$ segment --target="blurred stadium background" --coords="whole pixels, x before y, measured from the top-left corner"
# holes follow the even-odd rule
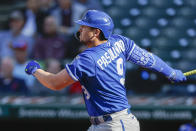
[[[115,26],[114,33],[121,34],[134,40],[136,44],[157,55],[173,67],[180,69],[185,72],[196,68],[196,0],[97,0],[71,0],[72,4],[75,3],[80,4],[87,9],[100,9],[105,11],[112,16]],[[187,123],[191,123],[196,117],[196,76],[190,76],[186,82],[178,84],[172,84],[165,78],[161,75],[157,73],[137,66],[131,63],[127,63],[126,85],[128,98],[132,107],[132,111],[140,121],[141,131],[177,131],[182,124]],[[46,130],[56,129],[67,130],[78,130],[76,131],[86,130],[90,125],[81,94],[80,86],[78,83],[59,92],[54,92],[44,89],[36,81],[29,93],[0,90],[0,128],[5,130],[10,128],[27,129]],[[27,9],[26,0],[2,0],[0,3],[0,42],[0,51],[3,51],[4,33],[10,29],[9,25],[10,15],[14,10],[20,10],[23,12]],[[79,53],[84,48],[73,39],[73,34],[64,33],[59,31],[63,37],[68,37],[68,42],[67,50],[70,50],[68,54],[59,59],[55,58],[61,63],[61,68]],[[30,55],[27,60],[38,59],[46,70],[48,58],[34,57],[37,55]],[[51,10],[59,8],[58,0],[39,0],[48,3],[55,3]],[[36,35],[31,36],[36,44],[37,38],[43,33],[37,29]],[[2,55],[0,58],[2,59],[6,56]],[[0,84],[0,88],[3,88],[4,86]],[[23,126],[28,124],[28,128]],[[46,14],[51,16],[50,12]],[[34,53],[34,47],[31,53]],[[3,71],[0,70],[1,76]],[[25,18],[27,19],[28,14]]]

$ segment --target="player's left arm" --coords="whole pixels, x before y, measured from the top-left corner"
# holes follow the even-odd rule
[[[135,42],[126,37],[120,36],[123,41],[125,45],[125,55],[127,60],[133,63],[148,69],[154,70],[164,75],[170,80],[174,82],[178,82],[185,81],[186,79],[186,75],[185,77],[181,70],[179,70],[175,69],[170,66],[159,57],[156,55],[144,49],[139,47]]]
[[[38,80],[38,81],[46,87],[53,90],[59,90],[64,88],[68,86],[69,85],[73,84],[75,82],[69,75],[66,70],[66,69],[61,70],[59,73],[55,74],[47,72],[41,69],[39,63],[35,61],[30,61],[27,65],[25,69],[25,72],[30,75],[34,75]]]
[[[160,58],[156,55],[141,48],[139,46],[134,43],[128,55],[127,60],[132,62],[140,66],[153,70],[157,71],[164,75],[170,80],[175,82],[179,82],[187,80],[186,79],[186,75],[185,77],[181,70],[179,70],[175,69],[170,66]]]

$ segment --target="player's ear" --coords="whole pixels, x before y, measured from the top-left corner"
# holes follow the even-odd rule
[[[80,32],[78,31],[75,33],[74,34],[75,38],[78,40],[80,40]]]
[[[95,36],[99,37],[97,36],[99,36],[101,32],[100,29],[95,29],[95,34],[94,32]]]

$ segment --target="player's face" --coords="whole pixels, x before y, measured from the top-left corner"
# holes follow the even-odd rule
[[[92,39],[93,40],[95,32],[94,34],[95,31],[90,27],[86,26],[80,26],[79,33],[80,31],[80,37],[79,35],[80,41],[81,42],[85,44],[87,44],[91,43]]]

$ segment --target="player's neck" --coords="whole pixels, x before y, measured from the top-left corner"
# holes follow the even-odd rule
[[[107,42],[107,40],[99,41],[101,40],[96,40],[94,41],[90,42],[92,43],[87,44],[88,49],[89,48],[94,47]]]

